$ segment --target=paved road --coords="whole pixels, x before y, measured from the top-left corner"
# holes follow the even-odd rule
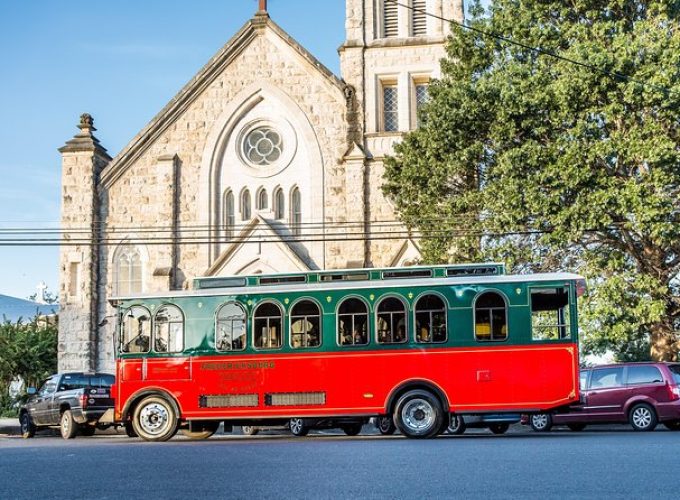
[[[183,498],[419,498],[673,498],[678,496],[677,476],[679,468],[680,433],[660,430],[650,433],[634,433],[626,428],[574,433],[567,431],[537,434],[523,428],[515,428],[502,437],[481,430],[462,436],[444,436],[431,440],[409,440],[402,437],[318,435],[301,438],[279,435],[249,437],[222,435],[203,441],[190,441],[180,438],[157,444],[111,435],[65,441],[58,437],[42,436],[29,440],[12,437],[0,438],[0,499],[82,498],[123,499],[153,497],[168,499]]]

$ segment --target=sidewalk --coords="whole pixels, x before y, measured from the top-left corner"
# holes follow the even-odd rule
[[[20,435],[20,424],[18,418],[0,418],[0,435]]]

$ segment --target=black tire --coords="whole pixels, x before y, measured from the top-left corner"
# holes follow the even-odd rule
[[[141,401],[135,408],[133,416],[132,423],[135,433],[144,440],[158,442],[167,441],[175,435],[178,429],[178,420],[173,405],[165,398],[158,396],[148,396]]]
[[[648,431],[653,431],[658,423],[658,419],[655,410],[650,405],[643,403],[633,405],[629,412],[629,421],[634,430],[643,432]]]
[[[195,440],[200,440],[207,439],[216,433],[219,427],[220,423],[219,421],[211,421],[203,424],[203,430],[197,431],[192,431],[189,429],[182,429],[181,431],[184,436],[190,439]]]
[[[543,413],[538,414],[534,414],[529,416],[530,425],[533,430],[537,432],[549,432],[553,425],[551,414]]]
[[[135,438],[139,436],[137,434],[135,431],[131,421],[127,421],[123,424],[127,436],[131,438]]]
[[[241,426],[242,432],[245,435],[249,436],[253,436],[258,434],[260,430],[258,427],[254,426]]]
[[[79,433],[84,436],[89,437],[94,436],[96,431],[96,426],[84,425],[79,428]]]
[[[291,418],[289,422],[289,427],[292,434],[296,436],[301,437],[306,436],[309,432],[309,427],[306,421],[302,418]]]
[[[441,403],[437,397],[430,392],[425,390],[413,390],[407,392],[400,397],[396,405],[396,410],[394,416],[395,424],[404,435],[410,438],[428,438],[436,436],[440,431],[445,420],[445,416]]]
[[[672,431],[680,431],[680,420],[675,420],[671,421],[667,421],[662,424],[668,429]]]
[[[489,426],[489,428],[493,434],[500,435],[506,433],[509,428],[510,424],[506,423],[494,423]]]
[[[460,435],[464,433],[466,429],[466,425],[464,419],[461,415],[450,414],[450,418],[448,428],[447,426],[447,431],[449,434]]]
[[[394,423],[393,417],[388,415],[383,415],[385,416],[380,416],[376,418],[376,426],[381,435],[392,435],[396,431],[396,427]]]
[[[351,436],[355,436],[357,435],[361,432],[363,425],[359,423],[357,424],[353,424],[343,425],[341,428],[346,435]]]
[[[71,439],[75,438],[77,434],[79,429],[73,418],[72,412],[69,410],[65,410],[62,414],[60,420],[60,430],[61,436],[65,439]]]
[[[34,437],[37,428],[33,423],[28,412],[23,412],[20,417],[20,422],[21,434],[24,439],[26,439]]]
[[[570,423],[572,424],[567,424],[567,426],[571,431],[578,432],[583,431],[586,427],[587,425],[583,423]]]

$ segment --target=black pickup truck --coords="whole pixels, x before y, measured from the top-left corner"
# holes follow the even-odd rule
[[[20,410],[21,431],[24,438],[33,437],[37,429],[59,426],[63,439],[73,439],[79,432],[83,435],[92,436],[97,428],[106,428],[108,424],[98,424],[98,419],[115,404],[111,396],[111,388],[115,379],[113,375],[101,373],[85,373],[79,372],[55,374],[49,377],[37,392],[34,387],[28,390],[30,397]]]

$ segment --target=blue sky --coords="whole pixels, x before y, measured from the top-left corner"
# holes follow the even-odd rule
[[[0,0],[0,146],[0,228],[57,228],[59,224],[61,165],[57,149],[75,134],[79,115],[86,111],[94,116],[97,137],[114,157],[256,11],[257,0],[135,0],[98,1]],[[345,0],[269,0],[269,11],[272,18],[335,73],[339,73],[338,47],[344,40]],[[58,291],[58,247],[16,247],[0,246],[0,293],[24,298],[34,293],[37,284],[44,280],[53,294]]]

